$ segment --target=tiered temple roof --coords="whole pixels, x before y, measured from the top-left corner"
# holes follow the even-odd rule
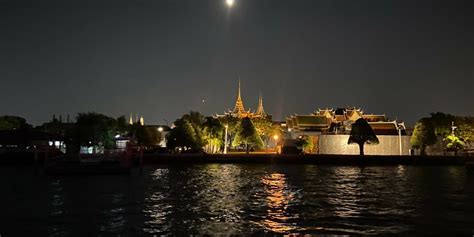
[[[241,85],[239,80],[238,89],[235,105],[232,111],[225,112],[224,115],[215,115],[215,117],[231,116],[241,118],[249,117],[250,118],[263,118],[268,116],[265,112],[263,105],[263,99],[261,93],[259,96],[258,106],[256,111],[255,113],[250,110],[251,109],[245,110],[245,109],[243,101],[241,95]]]
[[[360,118],[365,119],[373,128],[375,133],[381,135],[393,135],[398,134],[399,130],[404,130],[404,124],[393,121],[388,121],[385,115],[365,114],[361,108],[349,107],[347,108],[339,108],[335,110],[331,108],[321,109],[316,110],[313,114],[307,115],[295,115],[291,116],[286,119],[288,131],[318,131],[324,133],[333,132],[337,133],[339,131],[346,132],[350,131],[351,124]]]

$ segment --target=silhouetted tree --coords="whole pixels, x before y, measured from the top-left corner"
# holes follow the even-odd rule
[[[115,119],[102,114],[94,113],[81,113],[77,116],[76,121],[77,121],[74,127],[74,131],[72,134],[73,138],[72,141],[78,145],[87,146],[92,147],[102,146],[106,149],[115,148],[115,135],[117,135],[117,125]]]
[[[9,130],[30,129],[33,127],[29,124],[28,124],[24,118],[16,116],[11,116],[5,115],[7,116],[0,116],[0,130]]]
[[[137,144],[141,147],[149,148],[155,146],[159,143],[160,139],[160,135],[158,131],[153,127],[149,127],[138,124],[133,124],[132,127],[133,134],[136,140]]]
[[[263,142],[261,138],[258,134],[252,122],[249,118],[243,118],[241,122],[239,130],[236,135],[233,142],[233,146],[244,145],[245,145],[246,149],[246,153],[248,154],[250,150],[250,145],[251,145],[258,148],[262,148],[263,146]]]
[[[130,126],[127,122],[127,120],[125,116],[121,116],[116,119],[117,125],[117,130],[119,134],[124,135],[130,132]]]
[[[413,148],[420,149],[420,154],[422,155],[426,155],[426,148],[427,146],[435,144],[437,140],[435,133],[435,129],[432,122],[430,118],[421,118],[416,124],[410,141]]]
[[[377,144],[380,142],[379,141],[373,130],[366,120],[362,118],[359,118],[352,126],[350,136],[348,142],[348,144],[357,144],[359,145],[360,155],[364,155],[364,145],[367,144]]]

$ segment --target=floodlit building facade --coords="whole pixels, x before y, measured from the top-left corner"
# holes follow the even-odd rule
[[[314,113],[306,115],[293,115],[286,118],[287,134],[289,141],[297,139],[303,136],[309,136],[314,144],[314,147],[311,153],[325,154],[359,154],[358,145],[347,144],[352,125],[357,120],[361,118],[366,120],[377,136],[379,140],[379,145],[366,145],[366,154],[373,155],[408,155],[410,152],[410,136],[406,136],[406,128],[404,123],[393,120],[388,120],[385,114],[365,114],[361,108],[349,107],[348,108],[330,109],[317,109]]]

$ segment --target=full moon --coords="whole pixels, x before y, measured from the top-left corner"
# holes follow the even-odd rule
[[[234,2],[234,0],[226,0],[226,4],[230,7],[233,6]]]

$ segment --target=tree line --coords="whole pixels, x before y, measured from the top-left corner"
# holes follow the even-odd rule
[[[274,125],[270,117],[262,118],[238,118],[229,115],[217,118],[213,117],[205,117],[198,112],[191,111],[191,112],[182,116],[174,122],[174,127],[170,132],[167,138],[167,147],[172,151],[178,151],[183,149],[192,152],[204,151],[210,153],[218,152],[223,150],[225,145],[225,131],[227,128],[227,146],[231,149],[240,149],[249,152],[253,149],[262,149],[268,146],[269,142],[274,135],[281,137],[282,131],[279,125]]]
[[[63,140],[66,145],[67,153],[78,153],[81,146],[90,147],[101,147],[105,149],[112,149],[116,148],[116,137],[131,137],[136,146],[151,147],[157,144],[161,139],[159,132],[155,129],[146,126],[142,126],[138,123],[132,124],[127,123],[125,116],[121,116],[117,118],[113,118],[99,113],[79,113],[76,118],[76,121],[72,123],[65,123],[55,118],[39,126],[35,127],[27,123],[25,119],[15,116],[0,116],[0,130],[27,130],[45,132],[51,135],[53,139]]]
[[[444,151],[451,151],[456,153],[460,150],[471,145],[474,140],[474,117],[470,116],[456,116],[439,112],[435,113],[431,113],[430,117],[421,118],[416,124],[411,139],[412,147],[420,150],[420,155],[426,155],[426,147],[439,143]]]

